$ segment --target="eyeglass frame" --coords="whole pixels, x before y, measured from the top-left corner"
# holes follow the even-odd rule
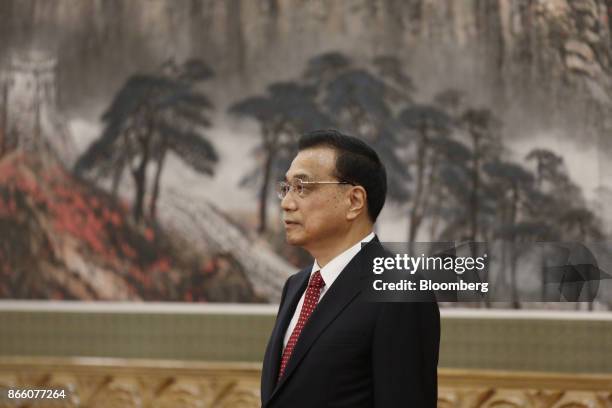
[[[291,183],[286,181],[282,181],[278,182],[277,189],[277,194],[278,198],[282,200],[286,197],[289,192],[295,191],[298,197],[303,198],[304,185],[313,184],[346,184],[355,186],[356,184],[346,181],[305,181],[298,178],[294,180],[299,182],[299,187],[301,188],[301,192],[295,190],[295,186]],[[289,186],[289,189],[283,194],[284,190],[284,186]]]

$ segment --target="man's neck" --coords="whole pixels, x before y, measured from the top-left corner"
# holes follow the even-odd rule
[[[308,250],[312,256],[316,259],[318,265],[322,268],[333,259],[364,239],[373,231],[371,226],[368,228],[364,228],[346,235],[343,240],[336,240],[336,242],[332,244],[327,243],[319,248]]]

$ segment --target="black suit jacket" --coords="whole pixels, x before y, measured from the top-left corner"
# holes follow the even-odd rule
[[[293,352],[283,377],[277,382],[284,336],[297,304],[308,283],[311,267],[307,268],[291,276],[285,284],[275,325],[264,356],[261,384],[262,407],[306,407],[311,408],[334,407],[386,407],[435,408],[437,404],[437,371],[440,331],[439,309],[436,302],[421,302],[387,303],[366,301],[364,288],[372,274],[372,257],[389,255],[376,238],[363,247],[345,268],[318,304],[304,328]]]

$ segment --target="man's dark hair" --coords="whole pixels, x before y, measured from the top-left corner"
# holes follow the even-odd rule
[[[322,146],[330,147],[336,151],[336,161],[335,176],[338,180],[361,186],[365,189],[367,196],[368,214],[371,220],[375,222],[385,203],[387,188],[386,170],[375,151],[363,141],[355,137],[343,134],[338,131],[330,129],[313,131],[302,136],[298,143],[298,150],[301,151],[310,148]]]

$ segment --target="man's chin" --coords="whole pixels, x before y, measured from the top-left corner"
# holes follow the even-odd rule
[[[303,239],[295,234],[290,233],[286,232],[285,236],[286,242],[290,245],[297,246],[301,246],[303,243]]]

